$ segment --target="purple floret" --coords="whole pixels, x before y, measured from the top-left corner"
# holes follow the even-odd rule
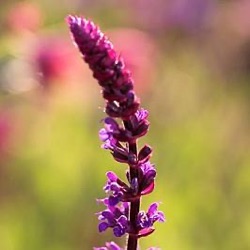
[[[123,249],[119,247],[116,243],[112,242],[107,242],[106,245],[106,247],[94,247],[93,250],[121,250]]]
[[[138,216],[138,220],[137,223],[141,230],[142,229],[149,228],[153,226],[153,225],[156,221],[163,222],[165,221],[165,219],[164,215],[162,211],[158,211],[158,207],[159,203],[152,203],[149,208],[147,212],[143,211],[139,212]]]
[[[128,212],[128,205],[125,201],[118,206],[112,206],[108,205],[104,203],[107,207],[104,211],[98,213],[98,220],[100,221],[99,226],[99,232],[107,231],[105,230],[108,228],[112,228],[113,232],[116,237],[120,237],[127,233],[129,229]]]

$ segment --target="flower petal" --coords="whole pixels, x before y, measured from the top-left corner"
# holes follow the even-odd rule
[[[100,233],[101,232],[102,232],[106,230],[109,226],[109,224],[105,222],[101,222],[103,223],[100,223],[98,227]]]

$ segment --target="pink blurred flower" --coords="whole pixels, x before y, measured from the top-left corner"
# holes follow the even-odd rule
[[[221,9],[222,18],[224,18],[225,23],[239,36],[243,39],[250,39],[250,1],[248,0],[241,0],[237,1],[230,2],[226,5],[224,5],[222,11]]]
[[[39,27],[42,21],[42,14],[40,8],[35,3],[27,2],[23,2],[19,3],[15,3],[12,7],[7,14],[7,25],[13,30],[19,32],[26,31],[24,30],[35,31]]]
[[[125,61],[127,66],[131,71],[135,82],[135,86],[136,92],[142,93],[148,92],[150,88],[151,84],[153,84],[156,71],[158,52],[156,44],[154,40],[146,33],[142,31],[135,29],[118,29],[110,31],[108,34],[111,40],[115,45],[117,51],[121,52],[121,54]]]
[[[168,20],[170,24],[170,25],[175,26],[184,30],[188,32],[191,32],[200,30],[206,25],[210,18],[215,6],[215,4],[213,0],[174,0],[170,1],[170,9],[168,15],[169,15]]]
[[[36,70],[40,77],[40,82],[45,88],[49,88],[59,84],[67,84],[71,82],[79,68],[79,59],[74,49],[70,43],[70,41],[67,41],[62,37],[55,38],[48,37],[40,40],[38,45],[35,49],[34,58],[36,66]]]
[[[219,6],[216,13],[216,17],[213,24],[213,28],[211,33],[207,42],[207,58],[211,59],[210,65],[220,74],[224,74],[224,77],[232,78],[232,75],[237,75],[241,74],[245,75],[249,75],[250,63],[250,14],[250,0],[239,0],[237,1],[228,1],[221,4]]]
[[[160,32],[171,29],[179,29],[188,33],[196,31],[201,29],[206,24],[214,9],[215,4],[215,0],[154,0],[139,0],[135,1],[129,0],[128,1],[130,5],[131,11],[135,13],[135,19],[141,24],[145,27],[150,29],[155,32]]]

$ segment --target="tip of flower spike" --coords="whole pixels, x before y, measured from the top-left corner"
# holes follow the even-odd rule
[[[77,16],[72,15],[68,15],[65,19],[66,22],[70,25],[71,25],[77,21]]]
[[[66,16],[65,20],[67,23],[71,23],[73,21],[74,17],[73,15],[70,15]]]
[[[68,24],[71,31],[73,30],[71,29],[78,27],[79,29],[79,27],[83,28],[84,26],[85,31],[88,31],[92,29],[94,25],[91,21],[83,17],[75,15],[68,15],[65,19]]]
[[[84,23],[88,21],[85,18],[79,17],[75,15],[68,15],[65,20],[66,20],[66,21],[68,24],[71,30],[73,28],[71,27],[81,26],[82,22]]]

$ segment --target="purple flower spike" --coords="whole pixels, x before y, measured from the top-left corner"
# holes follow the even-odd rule
[[[114,236],[120,237],[128,233],[127,248],[121,248],[113,242],[107,243],[105,247],[94,248],[94,250],[138,250],[138,239],[149,235],[155,231],[153,226],[156,221],[162,222],[165,220],[164,215],[161,211],[158,211],[158,203],[153,203],[149,208],[147,212],[140,210],[141,197],[152,192],[155,186],[156,170],[154,165],[149,162],[153,151],[149,145],[145,145],[138,151],[138,147],[137,143],[138,139],[147,134],[149,128],[148,111],[140,107],[140,102],[134,91],[134,82],[129,71],[120,55],[114,50],[114,46],[95,24],[87,19],[75,16],[69,16],[67,20],[72,37],[81,54],[83,59],[88,65],[102,90],[102,95],[105,100],[105,110],[107,117],[103,119],[104,127],[99,132],[99,138],[103,142],[102,148],[109,150],[115,161],[127,164],[126,177],[126,181],[121,180],[114,172],[110,171],[106,173],[107,181],[103,189],[108,197],[97,201],[104,205],[106,209],[98,213],[99,227],[98,225],[99,232],[103,232],[110,228],[113,232]],[[157,250],[158,248],[152,247],[147,250]]]
[[[74,16],[69,16],[67,19],[72,35],[73,39],[78,47],[83,56],[83,58],[93,72],[93,76],[97,79],[99,84],[102,88],[103,96],[107,101],[106,111],[110,117],[121,117],[126,118],[135,113],[139,106],[139,100],[135,95],[133,89],[133,81],[131,77],[130,72],[126,69],[122,59],[120,57],[115,51],[112,44],[94,23],[86,19]]]

